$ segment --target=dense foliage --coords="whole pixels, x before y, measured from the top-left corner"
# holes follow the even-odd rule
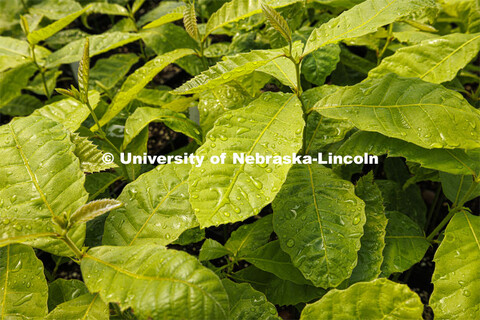
[[[477,0],[235,0],[162,1],[8,0],[0,3],[0,319],[341,319],[422,319],[470,319],[480,319],[480,204],[480,77],[478,56],[480,48],[480,6]],[[341,155],[378,155],[379,165],[233,163],[233,153],[266,156],[315,155],[319,153]],[[173,163],[158,165],[121,162],[122,154],[136,155],[226,156],[226,164]]]

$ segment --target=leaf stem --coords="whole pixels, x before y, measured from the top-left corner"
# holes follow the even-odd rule
[[[436,207],[440,198],[441,190],[442,192],[442,187],[440,183],[439,184],[436,190],[435,196],[427,215],[427,220],[426,224],[427,230],[431,223],[431,220]]]
[[[65,232],[63,235],[60,235],[60,239],[65,242],[65,243],[72,251],[78,259],[79,260],[81,260],[83,258],[83,254],[78,248],[72,240],[71,240],[66,231]]]
[[[390,24],[388,29],[388,33],[386,41],[384,45],[384,46],[380,52],[377,57],[377,64],[379,64],[383,55],[390,44],[393,41],[394,37],[392,36],[393,30],[393,24]]]
[[[45,94],[47,97],[47,99],[50,99],[50,93],[49,93],[46,80],[44,70],[42,67],[40,67],[36,59],[35,50],[35,44],[30,44],[31,56],[34,64],[40,72],[44,88]]]

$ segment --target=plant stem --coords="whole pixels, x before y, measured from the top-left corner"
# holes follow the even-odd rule
[[[81,260],[83,256],[83,254],[78,248],[75,244],[69,237],[66,231],[65,234],[60,236],[60,239],[64,241],[67,246],[71,249],[79,260]]]
[[[426,221],[427,230],[431,223],[431,220],[436,207],[440,198],[441,190],[442,192],[442,187],[440,183],[439,184],[436,190],[435,196],[427,215],[427,223]]]
[[[383,55],[390,44],[394,38],[392,35],[393,29],[393,24],[390,24],[388,29],[388,33],[386,41],[384,45],[384,46],[380,52],[377,57],[377,64],[379,64]]]
[[[50,99],[50,95],[48,89],[43,68],[39,66],[39,65],[36,59],[35,50],[35,46],[34,44],[30,44],[31,54],[32,59],[35,65],[39,71],[41,75],[44,88],[45,94],[47,97],[47,99]]]

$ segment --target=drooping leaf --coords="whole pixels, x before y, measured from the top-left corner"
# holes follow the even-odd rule
[[[480,234],[480,217],[462,211],[455,214],[445,230],[445,236],[434,256],[435,268],[432,280],[434,287],[429,303],[433,310],[436,319],[450,319],[454,318],[471,319],[477,319],[480,315],[479,302],[480,286],[479,272],[480,254],[480,246],[479,242]]]
[[[253,266],[249,266],[233,274],[232,278],[239,281],[250,283],[253,288],[264,293],[269,301],[277,305],[283,306],[286,305],[295,305],[299,303],[306,303],[322,296],[326,292],[324,289],[304,284],[300,285],[290,281],[281,279],[271,273],[264,271]]]
[[[73,279],[67,280],[60,278],[48,284],[48,307],[49,311],[53,310],[56,306],[76,298],[89,292],[88,290],[83,282]]]
[[[43,271],[43,264],[35,255],[34,250],[30,247],[18,244],[12,244],[4,247],[0,248],[0,285],[0,318],[5,319],[29,319],[40,320],[44,319],[48,312],[47,303],[47,296],[48,290],[47,285]]]
[[[406,215],[402,213],[394,211],[387,211],[386,214],[388,221],[385,239],[385,247],[383,252],[384,258],[381,268],[383,276],[388,276],[396,272],[402,272],[408,269],[423,258],[427,249],[430,245],[425,236],[422,229],[412,220]]]
[[[118,54],[112,55],[107,58],[98,60],[90,71],[90,86],[96,90],[100,91],[101,88],[96,83],[96,81],[100,82],[103,87],[108,89],[112,89],[118,82],[125,78],[126,75],[132,66],[139,60],[138,56],[132,53],[126,54]]]
[[[206,240],[203,244],[200,250],[199,257],[199,261],[206,261],[220,258],[226,255],[232,254],[231,253],[231,252],[218,242],[212,239],[206,239]]]
[[[387,319],[394,319],[415,320],[422,319],[423,305],[418,295],[411,291],[407,285],[396,283],[386,279],[379,279],[369,282],[363,282],[355,284],[344,290],[331,290],[318,301],[312,304],[309,304],[303,309],[300,320],[321,320],[326,319],[330,320],[345,319],[359,320],[366,319],[374,320]]]
[[[123,145],[124,149],[141,130],[147,126],[152,122],[161,122],[174,131],[180,132],[195,140],[198,144],[202,144],[202,138],[200,128],[196,123],[189,119],[182,113],[178,113],[167,109],[163,109],[147,107],[136,108],[134,113],[127,119],[125,126],[125,133]]]
[[[425,149],[411,143],[372,132],[359,131],[355,133],[337,150],[337,154],[341,155],[360,154],[368,150],[368,154],[381,155],[386,154],[391,157],[404,157],[409,161],[417,163],[426,168],[438,170],[454,174],[460,174],[471,175],[480,173],[480,164],[476,159],[478,156],[478,149],[470,150],[466,151],[461,149]]]
[[[42,116],[50,119],[62,124],[66,129],[72,132],[76,131],[87,118],[90,114],[88,107],[77,100],[73,98],[67,98],[53,103],[36,110],[32,115],[38,116]],[[95,109],[100,99],[99,93],[95,91],[89,91],[89,101],[92,108]]]
[[[471,149],[480,147],[480,113],[475,109],[459,94],[449,90],[440,85],[426,82],[413,78],[403,78],[390,74],[378,79],[367,80],[351,87],[340,88],[334,93],[320,100],[313,109],[325,116],[337,119],[346,119],[350,121],[361,130],[378,132],[389,137],[395,138],[416,144],[424,148],[442,148],[451,149],[458,148]]]
[[[440,172],[440,180],[442,184],[442,191],[448,199],[454,203],[458,203],[463,200],[465,201],[469,201],[479,196],[480,196],[480,184],[477,185],[470,195],[466,198],[468,190],[471,188],[473,183],[475,183],[475,177],[466,175],[454,175],[446,173]]]
[[[188,200],[189,189],[186,181],[191,166],[187,164],[169,164],[160,166],[142,175],[133,182],[127,185],[118,198],[125,206],[110,213],[105,224],[104,244],[115,245],[137,245],[149,243],[155,243],[163,245],[169,244],[178,238],[182,232],[198,225]]]
[[[317,286],[325,288],[335,287],[351,275],[353,269],[357,263],[357,252],[360,248],[360,239],[363,234],[363,226],[366,220],[363,202],[355,195],[353,185],[347,181],[338,178],[331,170],[318,164],[314,165],[294,165],[290,170],[287,178],[273,204],[274,216],[274,229],[279,238],[282,249],[289,254],[294,265],[299,268],[303,275]]]
[[[89,7],[86,7],[78,11],[58,20],[47,26],[43,28],[30,32],[27,36],[28,41],[32,44],[37,44],[37,43],[46,39],[50,37],[67,26],[76,19],[80,16],[86,11],[87,11]]]
[[[420,226],[425,226],[426,220],[427,208],[421,194],[420,188],[416,185],[411,185],[404,189],[401,183],[390,180],[376,180],[376,184],[382,193],[383,203],[386,211],[398,211],[408,216]]]
[[[201,265],[196,258],[184,252],[173,250],[168,250],[160,246],[146,245],[147,246],[115,247],[104,246],[90,249],[81,262],[81,269],[87,286],[91,292],[99,292],[102,299],[106,302],[114,302],[119,303],[122,309],[130,307],[134,309],[137,316],[143,319],[173,318],[219,319],[227,319],[229,306],[228,298],[220,280],[214,273]]]
[[[340,60],[340,47],[336,44],[329,44],[318,49],[306,56],[302,63],[301,69],[302,73],[309,82],[319,85],[323,85],[326,79],[336,67],[337,64]]]
[[[87,293],[78,297],[63,303],[59,305],[52,311],[48,315],[45,319],[47,320],[68,319],[97,320],[106,320],[110,319],[110,314],[108,306],[105,302],[103,302],[98,294],[93,294]]]
[[[188,81],[178,88],[174,90],[175,93],[180,94],[185,94],[198,93],[202,92],[206,89],[211,89],[252,72],[283,54],[277,50],[254,50],[247,53],[242,53],[232,56],[227,56],[224,60],[192,79]]]
[[[0,192],[0,215],[3,219],[0,229],[0,246],[21,242],[27,242],[31,245],[61,256],[73,254],[62,241],[52,238],[57,232],[52,218],[60,215],[65,212],[68,216],[86,202],[88,195],[83,186],[85,177],[80,168],[79,160],[73,153],[74,148],[69,135],[60,124],[40,116],[30,116],[25,118],[16,118],[9,123],[0,127],[0,142],[2,152],[4,156],[0,157]],[[71,239],[76,243],[82,245],[86,227],[81,226],[71,230],[69,234]]]
[[[461,34],[457,33],[434,39],[423,41],[416,45],[401,48],[393,55],[383,59],[380,65],[369,72],[369,78],[379,77],[392,72],[405,77],[417,77],[426,81],[436,83],[440,83],[452,80],[457,74],[459,70],[463,68],[477,55],[480,50],[480,34]]]
[[[72,141],[75,145],[74,153],[80,161],[80,165],[83,172],[87,173],[91,173],[98,172],[106,170],[117,167],[116,163],[106,163],[103,159],[104,153],[100,150],[88,139],[77,134],[72,134]]]
[[[35,73],[36,69],[32,62],[27,64],[23,64],[17,67],[0,73],[0,108],[6,105],[15,98],[21,95],[21,90],[27,86],[29,78]]]
[[[242,320],[252,319],[265,320],[281,319],[278,315],[278,313],[274,305],[267,301],[264,294],[255,290],[249,284],[243,283],[239,284],[227,279],[223,279],[222,283],[229,297],[230,302],[236,302],[231,304],[230,313],[231,319]]]
[[[361,239],[361,247],[358,253],[358,262],[352,273],[351,277],[348,280],[349,284],[363,281],[369,281],[373,280],[379,276],[381,272],[381,267],[383,260],[383,252],[385,245],[385,240],[387,221],[385,214],[385,210],[383,206],[381,192],[377,185],[373,182],[373,174],[371,173],[361,178],[357,183],[355,191],[356,195],[365,202],[366,222],[364,226],[364,234]]]
[[[104,214],[112,210],[120,208],[124,204],[118,200],[110,199],[102,199],[100,200],[96,200],[88,203],[84,205],[78,209],[71,215],[70,222],[73,225],[83,223],[94,219],[99,216]]]
[[[220,9],[211,16],[207,23],[204,39],[214,31],[223,27],[230,23],[242,20],[262,12],[261,5],[262,1],[240,0],[234,0],[224,4]],[[263,2],[273,8],[280,8],[297,2],[300,0],[267,0]]]
[[[205,156],[207,162],[212,155],[239,153],[243,153],[247,156],[260,155],[290,155],[301,147],[301,137],[304,124],[299,100],[292,94],[273,93],[267,92],[246,107],[225,113],[217,121],[214,127],[207,135],[208,142],[202,145],[196,152],[196,156]],[[190,201],[201,226],[205,227],[243,220],[258,213],[266,205],[272,201],[282,185],[291,166],[287,164],[281,166],[248,164],[247,162],[234,164],[233,158],[226,158],[225,163],[219,166],[208,162],[199,167],[193,167],[189,177]],[[215,189],[211,188],[212,184],[216,185]]]
[[[310,53],[321,47],[331,43],[336,43],[345,39],[349,39],[359,37],[374,32],[380,27],[391,23],[418,11],[421,11],[427,8],[436,8],[436,3],[432,0],[367,0],[344,12],[337,17],[323,24],[314,30],[307,41],[303,56],[305,56]]]
[[[233,232],[228,240],[225,244],[225,247],[231,252],[234,257],[242,257],[247,256],[261,247],[267,244],[273,231],[272,219],[273,215],[268,215],[250,224],[243,225]]]
[[[122,110],[128,103],[134,99],[136,94],[148,84],[155,76],[158,73],[168,65],[180,58],[194,53],[194,51],[190,49],[179,49],[157,57],[149,61],[142,67],[138,69],[126,79],[121,88],[113,100],[107,111],[100,120],[100,125],[103,126]]]
[[[264,271],[273,273],[279,278],[293,282],[297,284],[312,285],[293,264],[288,254],[281,249],[279,241],[275,240],[264,245],[256,249],[246,252],[244,256],[239,257],[239,259],[245,260]]]
[[[126,32],[112,32],[91,36],[89,37],[90,43],[90,57],[103,53],[122,46],[126,44],[137,40],[141,38],[140,35]],[[46,67],[49,68],[78,61],[81,59],[84,45],[84,39],[80,39],[70,43],[48,56],[46,60]]]

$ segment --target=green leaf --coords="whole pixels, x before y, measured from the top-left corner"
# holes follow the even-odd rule
[[[113,3],[99,2],[94,2],[89,5],[89,9],[87,10],[87,14],[94,13],[110,15],[127,16],[129,15],[127,9],[118,4]]]
[[[460,34],[456,33],[434,39],[423,41],[419,44],[402,48],[396,51],[393,55],[383,59],[380,65],[369,72],[369,78],[380,77],[388,73],[393,72],[401,76],[408,77],[416,77],[429,82],[440,83],[452,80],[457,75],[458,71],[465,67],[472,59],[476,57],[480,49],[480,34]]]
[[[239,257],[239,259],[247,261],[262,270],[273,273],[279,278],[293,282],[297,284],[311,285],[311,282],[305,279],[301,272],[294,266],[288,254],[281,249],[279,241],[275,239],[275,241],[270,242],[254,251],[247,251],[244,256]]]
[[[90,58],[89,51],[90,53],[89,44],[89,38],[87,37],[85,41],[82,58],[79,63],[78,72],[78,89],[81,95],[81,99],[82,103],[88,103],[88,94],[89,82],[90,62]]]
[[[314,84],[319,85],[323,85],[326,79],[335,69],[337,64],[340,60],[340,47],[336,44],[330,44],[316,50],[310,54],[306,56],[303,62],[301,67],[302,73],[305,77],[305,79]]]
[[[454,203],[458,203],[463,200],[466,202],[472,200],[480,195],[480,184],[478,184],[468,198],[464,199],[469,189],[475,181],[474,177],[470,176],[460,175],[454,175],[440,172],[440,180],[442,184],[442,191],[448,199]]]
[[[162,86],[155,89],[149,89],[145,88],[140,91],[135,98],[137,100],[141,102],[146,105],[161,107],[171,102],[180,98],[177,95],[171,94],[171,88],[167,86]]]
[[[175,93],[180,94],[185,94],[200,93],[207,89],[211,89],[245,75],[249,74],[265,65],[272,60],[282,55],[281,51],[276,50],[254,50],[247,53],[242,53],[232,56],[226,56],[224,60],[192,79],[188,81],[178,88],[174,90]]]
[[[247,256],[268,243],[273,232],[272,215],[268,215],[250,224],[244,224],[232,233],[225,246],[232,254],[234,258]]]
[[[91,173],[98,172],[106,170],[117,167],[117,165],[113,163],[106,163],[103,159],[104,153],[100,150],[89,140],[85,137],[80,136],[77,134],[72,134],[72,141],[75,145],[75,149],[74,152],[80,161],[80,166],[84,173]]]
[[[363,202],[354,194],[354,186],[350,183],[337,177],[331,170],[318,164],[314,165],[293,165],[288,176],[273,204],[274,216],[274,229],[279,238],[282,249],[289,254],[294,265],[316,286],[324,288],[335,287],[351,275],[352,271],[357,263],[357,252],[360,248],[360,239],[363,234],[363,226],[366,221]]]
[[[134,64],[138,62],[139,58],[136,54],[130,53],[126,54],[118,54],[112,55],[107,58],[98,60],[90,71],[90,86],[99,92],[101,88],[96,83],[96,81],[100,82],[103,87],[108,89],[112,89],[119,82],[124,79],[126,75]]]
[[[364,234],[361,240],[361,247],[358,253],[358,262],[352,273],[351,277],[347,280],[349,284],[364,281],[369,281],[373,280],[379,276],[381,272],[381,266],[383,261],[383,257],[382,253],[385,246],[385,240],[387,221],[385,214],[385,210],[382,203],[382,195],[380,190],[377,185],[373,182],[373,175],[371,171],[369,174],[361,178],[357,183],[355,191],[356,195],[365,202],[366,222],[364,226]]]
[[[278,57],[269,62],[265,65],[259,68],[258,71],[263,72],[270,75],[274,77],[278,80],[283,84],[289,87],[294,91],[297,91],[298,81],[297,81],[295,65],[289,58],[285,57]]]
[[[81,262],[81,269],[87,286],[91,292],[99,292],[102,299],[106,302],[114,302],[119,303],[122,309],[132,307],[138,317],[144,319],[149,318],[187,319],[195,317],[197,319],[227,319],[229,306],[228,298],[220,280],[212,271],[202,266],[195,257],[191,256],[184,252],[166,249],[160,246],[149,245],[129,247],[112,247],[106,246],[90,249]]]
[[[56,20],[61,19],[77,11],[82,9],[81,5],[77,2],[73,0],[44,0],[43,2],[37,3],[29,8],[30,13],[43,15],[48,18],[52,20]]]
[[[264,294],[253,289],[251,285],[244,283],[239,284],[227,279],[223,279],[222,283],[229,297],[230,301],[235,302],[230,309],[230,313],[231,319],[242,320],[253,319],[264,320],[281,319],[278,315],[277,310],[274,305],[267,301]]]
[[[200,41],[200,36],[197,24],[197,19],[195,11],[195,7],[193,3],[189,3],[184,9],[183,20],[184,25],[187,32],[194,40],[199,41]]]
[[[430,244],[426,239],[422,229],[412,220],[405,214],[395,211],[387,211],[386,214],[388,221],[385,239],[385,247],[383,252],[384,260],[381,268],[383,276],[388,276],[396,272],[402,272],[408,269],[423,258]]]
[[[7,70],[9,71],[0,72],[0,109],[11,101],[15,98],[21,95],[21,90],[27,86],[29,78],[35,73],[36,69],[32,62],[27,64],[23,64],[13,69]]]
[[[45,117],[60,123],[68,130],[72,132],[76,131],[87,118],[90,114],[90,111],[86,105],[73,98],[67,98],[53,103],[36,110],[32,115]],[[99,93],[95,91],[89,91],[89,101],[92,108],[95,109],[100,99]]]
[[[206,261],[215,259],[220,258],[226,255],[230,255],[232,253],[231,252],[218,242],[214,240],[210,239],[206,239],[202,246],[200,250],[199,257],[199,261]]]
[[[122,202],[112,199],[103,199],[99,200],[93,201],[84,205],[75,211],[72,215],[69,222],[73,225],[83,223],[94,219],[97,217],[115,209],[119,208],[124,205]]]
[[[185,230],[179,237],[178,239],[173,242],[173,244],[175,244],[185,246],[190,244],[194,244],[201,241],[205,239],[205,229],[200,229],[199,227],[195,227],[195,228]]]
[[[98,294],[93,294],[87,293],[76,298],[63,303],[59,305],[51,312],[47,315],[46,320],[69,319],[96,320],[109,320],[110,312],[107,304],[101,300]]]
[[[308,285],[303,285],[296,284],[290,281],[281,279],[271,273],[263,271],[252,265],[233,274],[232,278],[236,280],[250,283],[255,289],[264,293],[269,301],[279,306],[290,305],[295,305],[299,303],[305,303],[322,296],[326,291],[323,289]]]
[[[138,11],[145,1],[146,0],[135,0],[132,6],[132,12],[133,14],[137,12]]]
[[[114,98],[107,111],[99,121],[101,126],[105,125],[107,123],[115,116],[131,101],[135,98],[136,94],[148,84],[155,76],[158,73],[167,66],[180,58],[194,53],[194,51],[190,49],[179,49],[157,57],[152,60],[148,61],[145,65],[138,69],[126,79],[118,93]],[[95,125],[93,130],[97,129]]]
[[[207,23],[204,38],[205,39],[213,32],[233,22],[236,22],[262,12],[261,5],[262,1],[240,0],[234,0],[224,4],[218,11],[211,15],[211,16]],[[300,1],[301,0],[267,0],[263,2],[273,8],[281,8]]]
[[[480,174],[480,163],[476,160],[478,149],[470,150],[466,151],[461,149],[425,149],[413,144],[397,139],[387,137],[377,133],[361,131],[355,133],[337,150],[337,154],[342,155],[362,154],[367,151],[371,154],[380,156],[386,154],[390,157],[404,157],[409,161],[417,163],[426,168],[438,170],[454,174],[475,175]]]
[[[0,180],[0,215],[3,219],[0,229],[0,247],[11,243],[26,242],[33,246],[57,255],[73,255],[62,241],[50,237],[55,236],[57,231],[52,219],[64,213],[68,216],[87,201],[88,195],[83,186],[85,177],[80,168],[79,160],[73,153],[74,148],[69,135],[60,124],[39,116],[31,116],[24,118],[16,118],[6,125],[0,127],[0,143],[3,155],[0,159],[0,176],[5,177]],[[70,237],[75,243],[82,245],[86,227],[81,226],[69,232]]]
[[[383,203],[386,211],[398,211],[408,216],[420,226],[424,226],[426,221],[427,208],[422,197],[420,188],[415,185],[411,185],[404,189],[401,184],[395,181],[387,180],[376,180],[376,184],[380,189],[382,193]]]
[[[196,152],[196,156],[204,156],[207,162],[200,167],[193,167],[189,177],[190,201],[202,228],[232,222],[240,221],[259,213],[262,208],[273,200],[284,181],[291,165],[287,164],[281,166],[248,164],[247,162],[234,164],[232,159],[227,158],[221,166],[208,162],[211,156],[217,156],[224,152],[230,155],[234,153],[244,153],[246,157],[258,154],[264,156],[283,155],[290,155],[300,149],[302,133],[304,124],[300,102],[293,94],[287,94],[266,92],[246,107],[228,112],[221,116],[216,122],[214,127],[207,135],[208,142],[201,146]]]
[[[131,42],[135,41],[141,38],[140,35],[126,32],[112,32],[98,35],[89,36],[90,44],[90,57],[92,57],[119,47]],[[71,42],[65,46],[48,56],[46,60],[46,67],[51,68],[63,64],[67,64],[81,60],[83,48],[85,42],[83,38],[78,40]]]
[[[13,117],[16,116],[27,116],[37,109],[43,106],[43,103],[39,99],[32,95],[27,94],[23,94],[13,99],[7,104],[3,107],[1,109],[0,113],[5,115],[9,115]]]
[[[89,201],[94,200],[107,190],[107,188],[120,179],[121,177],[112,173],[108,172],[100,172],[98,173],[90,174],[86,176],[85,187],[87,191],[90,195],[89,197]]]
[[[321,320],[326,319],[330,320],[345,319],[357,320],[368,319],[372,320],[389,319],[415,320],[422,319],[423,305],[418,295],[411,291],[407,285],[396,283],[386,279],[378,279],[370,282],[363,282],[355,284],[345,290],[331,290],[318,301],[312,304],[308,304],[303,310],[300,319],[303,320]]]
[[[60,278],[48,284],[48,309],[51,311],[57,306],[65,302],[69,301],[89,292],[84,283],[78,280],[67,280]]]
[[[67,26],[88,10],[89,7],[82,8],[83,9],[69,15],[43,28],[30,32],[27,36],[29,43],[33,44],[37,44],[37,43],[46,39],[50,37]]]
[[[62,74],[62,71],[59,71],[57,67],[49,70],[44,73],[45,80],[48,93],[51,95],[55,89],[58,77]],[[38,72],[37,74],[25,89],[29,90],[38,95],[46,96],[45,89],[42,74]]]
[[[445,237],[436,252],[434,258],[435,268],[432,280],[434,287],[429,303],[433,310],[436,319],[451,319],[455,318],[468,319],[477,319],[480,315],[479,305],[480,281],[478,275],[480,260],[480,246],[479,242],[480,234],[480,217],[462,211],[455,214],[445,230]]]
[[[169,164],[160,166],[142,175],[133,182],[127,185],[118,198],[125,206],[110,213],[105,224],[104,244],[115,245],[136,245],[150,243],[155,243],[163,245],[169,244],[178,238],[182,232],[198,225],[188,200],[189,189],[186,182],[190,168],[188,164]]]
[[[141,130],[146,127],[152,122],[161,122],[174,131],[182,133],[195,140],[198,144],[202,143],[201,129],[196,123],[189,119],[182,113],[178,113],[167,109],[163,109],[147,107],[136,108],[134,113],[127,119],[125,126],[125,134],[122,148],[125,149],[126,147]]]
[[[165,14],[153,21],[144,26],[143,29],[146,29],[158,27],[167,23],[179,20],[183,18],[184,18],[184,13],[187,7],[182,5]]]
[[[422,11],[428,8],[435,9],[437,4],[432,0],[367,0],[344,12],[337,17],[330,20],[314,30],[307,41],[303,55],[303,57],[319,48],[331,43],[336,43],[346,39],[356,38],[376,31],[380,27],[394,22],[412,14],[418,11]]]
[[[430,83],[414,78],[403,78],[390,74],[378,79],[367,80],[353,86],[341,88],[334,93],[320,100],[313,109],[328,117],[348,120],[361,130],[378,132],[384,135],[416,144],[424,148],[444,148],[451,149],[458,148],[471,149],[480,147],[480,113],[475,109],[458,93],[449,90],[440,85]]]
[[[273,8],[261,0],[261,8],[263,12],[267,19],[274,29],[276,29],[287,42],[292,43],[292,33],[288,24],[286,20]]]
[[[44,319],[48,312],[47,305],[47,294],[48,290],[47,285],[43,271],[43,264],[35,255],[34,250],[30,247],[23,245],[14,244],[0,248],[0,287],[0,315],[2,319]]]

